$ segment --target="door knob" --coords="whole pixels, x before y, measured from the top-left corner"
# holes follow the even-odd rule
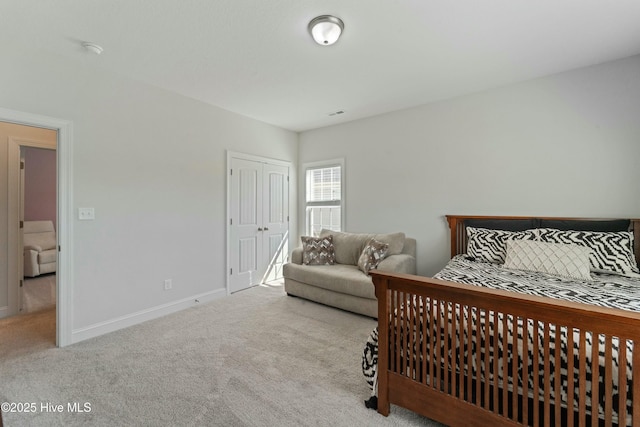
[[[268,227],[264,227],[264,231],[268,231],[269,230]]]
[[[260,227],[259,226],[258,231],[262,231],[264,230]]]

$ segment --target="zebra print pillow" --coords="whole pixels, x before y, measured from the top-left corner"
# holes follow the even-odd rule
[[[512,231],[498,230],[470,227],[466,228],[468,238],[467,249],[467,255],[474,258],[476,261],[494,263],[500,264],[504,263],[506,254],[506,240],[536,240],[537,235],[536,230],[529,230],[513,232]]]
[[[544,228],[538,230],[538,239],[543,242],[552,243],[575,244],[591,249],[589,260],[591,271],[612,274],[617,274],[636,277],[639,272],[633,251],[634,241],[633,233],[624,231],[620,232],[570,231]]]

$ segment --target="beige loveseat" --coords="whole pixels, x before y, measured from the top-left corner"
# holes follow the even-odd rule
[[[378,265],[377,270],[416,274],[416,239],[406,238],[404,233],[378,234],[349,233],[322,230],[320,237],[332,235],[335,254],[335,265],[303,265],[303,251],[302,246],[293,250],[290,262],[284,265],[283,271],[285,291],[289,295],[296,296],[334,307],[376,318],[378,313],[377,302],[371,277],[359,269],[357,264],[364,247],[372,237],[381,242],[389,244],[389,253]]]
[[[52,221],[25,221],[23,231],[24,263],[24,276],[29,277],[33,277],[47,273],[56,272],[57,264],[57,246],[55,229]]]

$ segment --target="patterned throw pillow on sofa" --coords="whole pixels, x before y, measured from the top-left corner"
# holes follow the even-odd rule
[[[373,238],[368,241],[363,250],[358,261],[358,268],[368,275],[370,270],[377,268],[378,264],[386,257],[389,249],[389,244],[380,242]]]
[[[335,264],[335,254],[333,242],[333,238],[330,234],[329,236],[319,237],[302,236],[301,238],[303,247],[303,264],[308,265],[331,265]]]

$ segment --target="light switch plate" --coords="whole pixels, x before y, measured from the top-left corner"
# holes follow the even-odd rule
[[[95,218],[95,212],[94,208],[78,208],[78,219],[81,220],[94,220]]]

